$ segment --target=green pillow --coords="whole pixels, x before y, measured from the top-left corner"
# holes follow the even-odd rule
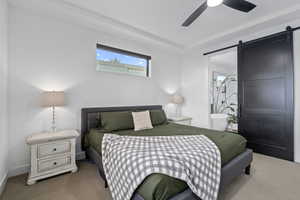
[[[150,110],[151,121],[153,126],[160,125],[167,123],[167,118],[165,112],[162,110]]]
[[[102,135],[103,135],[108,132],[106,131],[108,130],[102,129],[94,128],[96,129],[92,129],[88,132],[90,133],[85,134],[84,139],[84,148],[88,148],[91,144],[92,143],[94,143],[94,135],[97,135],[94,133],[98,133]]]
[[[108,131],[113,131],[124,130],[133,129],[134,127],[133,119],[132,117],[132,113],[128,111],[123,111],[121,112],[102,112],[101,115],[101,127]]]

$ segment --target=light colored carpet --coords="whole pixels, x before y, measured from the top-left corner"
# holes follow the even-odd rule
[[[236,179],[219,197],[220,200],[300,200],[300,165],[290,162],[257,154],[255,153],[251,176],[244,175]],[[7,186],[2,196],[1,200],[111,200],[108,190],[104,189],[104,182],[100,179],[95,166],[88,162],[79,162],[79,171],[74,174],[66,174],[41,181],[32,186],[25,186],[26,175],[17,176],[8,180]]]

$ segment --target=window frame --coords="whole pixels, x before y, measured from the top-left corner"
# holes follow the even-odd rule
[[[134,57],[145,59],[147,61],[146,72],[146,76],[144,77],[149,78],[150,76],[150,68],[151,56],[146,55],[130,51],[122,49],[109,46],[97,43],[96,46],[97,49],[100,49],[110,51],[112,52],[121,54]]]

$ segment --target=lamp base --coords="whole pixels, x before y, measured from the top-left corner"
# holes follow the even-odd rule
[[[175,113],[175,117],[180,117],[181,115],[181,109],[179,104],[177,104],[176,107]]]
[[[55,106],[53,106],[52,109],[53,112],[52,115],[53,113],[52,118],[53,116],[52,121],[52,125],[51,129],[54,134],[57,130],[56,127],[56,120],[55,122],[56,118],[55,111]]]
[[[53,133],[57,132],[57,129],[54,125],[54,128],[52,125],[51,130],[52,134]]]

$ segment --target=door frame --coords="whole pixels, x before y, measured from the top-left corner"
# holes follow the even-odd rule
[[[207,60],[208,72],[207,70],[208,76],[208,86],[207,90],[208,94],[208,114],[208,123],[210,130],[212,127],[211,114],[211,98],[212,78],[212,72],[213,72],[212,68],[211,57],[213,57],[219,55],[225,54],[231,52],[236,52],[237,56],[236,62],[237,68],[237,77],[238,75],[238,47],[232,47],[232,48],[217,52],[212,54],[208,56],[207,55]],[[238,103],[238,99],[237,100],[237,105]],[[238,98],[238,94],[237,97]]]

